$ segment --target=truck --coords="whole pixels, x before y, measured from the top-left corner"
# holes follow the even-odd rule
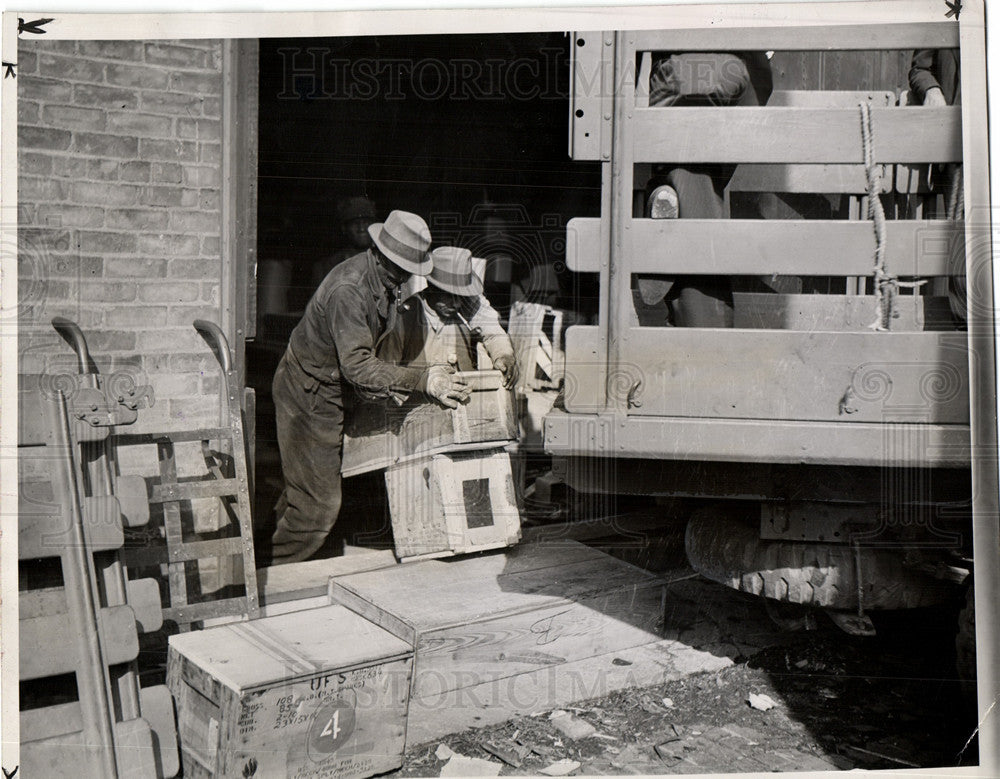
[[[817,4],[794,18],[780,6],[755,6],[753,16],[696,7],[672,9],[669,28],[573,33],[569,147],[573,160],[601,161],[602,214],[567,223],[567,267],[600,280],[597,322],[566,329],[564,389],[544,419],[543,440],[559,477],[577,493],[694,498],[685,531],[685,551],[693,570],[723,585],[779,603],[821,608],[850,633],[872,633],[872,614],[964,599],[956,639],[960,673],[971,679],[976,669],[974,635],[979,618],[979,700],[996,699],[996,605],[973,597],[973,557],[978,591],[996,593],[997,522],[996,425],[990,264],[983,37],[975,27],[982,7],[948,15],[935,3]],[[912,50],[960,51],[962,106],[908,106],[906,80],[893,89],[773,90],[763,106],[650,105],[649,75],[666,53],[759,52],[778,62],[780,52],[834,52],[857,63],[876,50],[908,63]],[[732,327],[654,326],[643,320],[636,279],[644,274],[664,277],[727,277],[732,283]],[[723,219],[687,218],[681,193],[678,218],[657,218],[643,207],[655,166],[731,165]],[[809,209],[786,218],[741,218],[741,208],[760,196],[834,205],[822,219]],[[965,218],[944,189],[930,190],[927,176],[964,168]],[[970,291],[967,311],[948,306],[967,273]]]

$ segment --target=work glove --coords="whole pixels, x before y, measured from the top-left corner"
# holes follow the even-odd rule
[[[503,385],[505,389],[511,389],[517,382],[519,373],[514,355],[510,354],[502,354],[493,361],[494,367],[502,373],[503,379]]]
[[[465,403],[471,394],[471,390],[465,381],[455,376],[454,368],[444,365],[433,365],[425,372],[422,390],[429,396],[448,408],[457,408],[460,403]]]

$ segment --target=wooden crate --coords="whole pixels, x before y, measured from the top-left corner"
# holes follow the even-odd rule
[[[387,468],[385,475],[396,553],[401,560],[439,557],[511,546],[519,541],[521,509],[514,485],[510,454],[502,448],[432,455]]]
[[[456,448],[511,441],[518,437],[512,392],[502,387],[502,376],[498,370],[458,372],[473,390],[469,401],[452,411],[417,394],[398,408],[388,403],[358,403],[346,414],[341,474],[347,477],[385,468],[414,459]]]
[[[519,387],[527,390],[554,389],[558,387],[564,374],[565,358],[564,336],[565,326],[574,318],[570,312],[526,301],[518,301],[513,304],[510,311],[508,330],[515,352],[520,375]]]
[[[176,702],[185,777],[300,777],[307,779],[366,777],[398,768],[402,763],[412,662],[412,646],[351,611],[336,605],[172,636],[169,641],[167,682]]]
[[[593,679],[574,679],[581,684],[567,684],[559,675],[573,676],[586,660],[599,657],[609,670],[619,667],[612,661],[622,651],[659,642],[664,609],[664,580],[576,541],[525,544],[510,550],[468,558],[423,561],[374,572],[366,572],[330,579],[331,600],[346,606],[408,641],[416,649],[411,708],[424,717],[447,717],[459,725],[473,726],[481,705],[502,705],[526,712],[571,703],[574,692],[593,688]],[[518,697],[523,677],[540,691]],[[541,700],[542,693],[563,695],[563,700]],[[553,685],[536,687],[540,673]],[[434,731],[430,723],[420,723],[422,731]]]

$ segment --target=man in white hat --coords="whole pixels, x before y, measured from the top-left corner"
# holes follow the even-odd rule
[[[382,339],[396,327],[398,287],[413,275],[423,276],[431,271],[429,228],[418,215],[394,210],[383,223],[371,224],[369,231],[374,245],[368,251],[353,256],[330,271],[309,302],[275,374],[272,387],[285,488],[277,506],[277,526],[272,538],[272,563],[277,564],[305,560],[321,547],[337,519],[341,501],[340,467],[345,403],[352,392],[367,400],[398,399],[419,391],[451,408],[468,399],[469,387],[453,376],[454,369],[445,365],[414,367],[392,364],[376,357]]]
[[[433,266],[424,289],[403,303],[399,323],[387,341],[387,353],[398,353],[402,364],[413,367],[446,364],[454,358],[453,365],[463,371],[476,369],[476,343],[482,342],[495,368],[502,372],[505,388],[511,388],[518,378],[514,351],[508,334],[503,330],[497,313],[483,295],[483,280],[474,272],[471,252],[464,248],[445,246],[431,252]]]

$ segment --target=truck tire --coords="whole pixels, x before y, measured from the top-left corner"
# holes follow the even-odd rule
[[[969,694],[975,695],[976,665],[974,587],[970,585],[966,591],[965,605],[958,614],[958,630],[955,641],[956,655],[956,665],[958,676],[962,683],[963,691]]]
[[[760,538],[757,527],[729,508],[710,507],[698,511],[690,518],[685,535],[685,546],[689,563],[699,573],[709,579],[740,591],[781,601],[825,608],[854,610],[858,608],[857,567],[854,550],[849,545],[766,540]],[[896,549],[861,548],[861,565],[864,610],[913,608],[941,604],[954,592],[941,582],[904,566]]]

